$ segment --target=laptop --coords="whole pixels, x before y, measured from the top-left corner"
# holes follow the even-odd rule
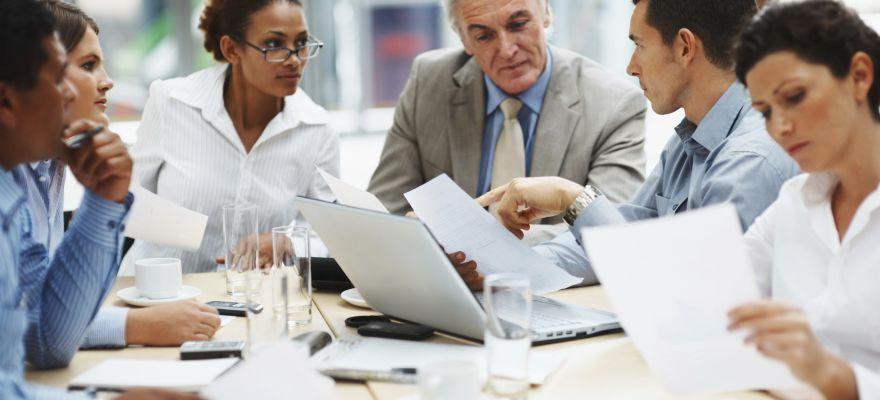
[[[486,315],[481,305],[482,295],[470,291],[426,226],[420,220],[299,197],[295,201],[300,211],[328,248],[361,295],[372,308],[390,317],[425,325],[447,333],[482,342]],[[537,295],[533,298],[532,339],[534,345],[576,339],[620,330],[620,324],[614,314],[564,303]]]

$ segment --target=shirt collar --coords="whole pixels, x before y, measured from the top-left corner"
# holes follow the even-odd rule
[[[12,172],[0,168],[0,227],[4,231],[8,229],[18,209],[26,200],[24,189],[13,179]]]
[[[170,96],[201,110],[206,117],[216,118],[226,112],[223,96],[223,91],[229,65],[222,64],[195,73],[186,78],[171,92]],[[326,110],[314,103],[300,86],[295,94],[284,98],[285,106],[281,114],[282,119],[288,128],[293,128],[302,123],[313,125],[321,125],[329,123],[329,115]]]
[[[692,139],[710,152],[714,151],[727,137],[733,129],[740,117],[744,108],[750,107],[750,99],[745,86],[738,82],[734,82],[708,112],[699,125],[685,119],[674,129],[683,143]]]
[[[484,73],[484,81],[487,88],[486,115],[494,113],[500,106],[503,101],[511,97],[515,97],[519,100],[534,113],[539,114],[543,105],[543,101],[547,90],[552,73],[553,63],[552,57],[548,45],[547,52],[547,64],[544,70],[535,83],[529,88],[516,96],[512,96],[506,93],[501,89]]]

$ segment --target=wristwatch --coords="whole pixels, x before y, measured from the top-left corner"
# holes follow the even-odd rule
[[[575,221],[584,209],[590,205],[595,199],[603,195],[598,189],[589,184],[585,186],[583,191],[579,194],[571,205],[567,209],[563,219],[569,226],[573,226]]]

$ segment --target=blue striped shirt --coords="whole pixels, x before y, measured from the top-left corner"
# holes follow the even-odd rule
[[[63,164],[54,160],[47,160],[28,165],[23,163],[12,170],[13,178],[25,190],[27,198],[27,207],[31,217],[31,239],[46,246],[50,259],[55,252],[64,234],[63,199],[65,168]],[[125,331],[128,308],[101,308],[90,326],[80,348],[117,348],[125,346]]]
[[[8,172],[0,170],[0,329],[3,333],[0,337],[0,399],[64,398],[67,394],[25,384],[23,374],[25,360],[37,368],[61,367],[68,364],[78,348],[89,324],[100,306],[108,288],[112,285],[117,272],[124,221],[134,198],[129,194],[124,205],[107,201],[90,192],[86,193],[80,210],[51,261],[44,246],[31,239],[31,218],[26,206],[26,197],[23,189]]]

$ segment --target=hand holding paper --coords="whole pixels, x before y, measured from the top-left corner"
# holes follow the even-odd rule
[[[698,393],[777,388],[790,388],[802,385],[792,375],[784,364],[764,357],[743,343],[744,334],[727,332],[728,312],[736,306],[760,298],[755,278],[750,265],[736,212],[732,206],[726,205],[689,212],[679,216],[625,225],[606,226],[588,229],[582,232],[586,250],[622,324],[649,366],[670,391],[685,393]]]

